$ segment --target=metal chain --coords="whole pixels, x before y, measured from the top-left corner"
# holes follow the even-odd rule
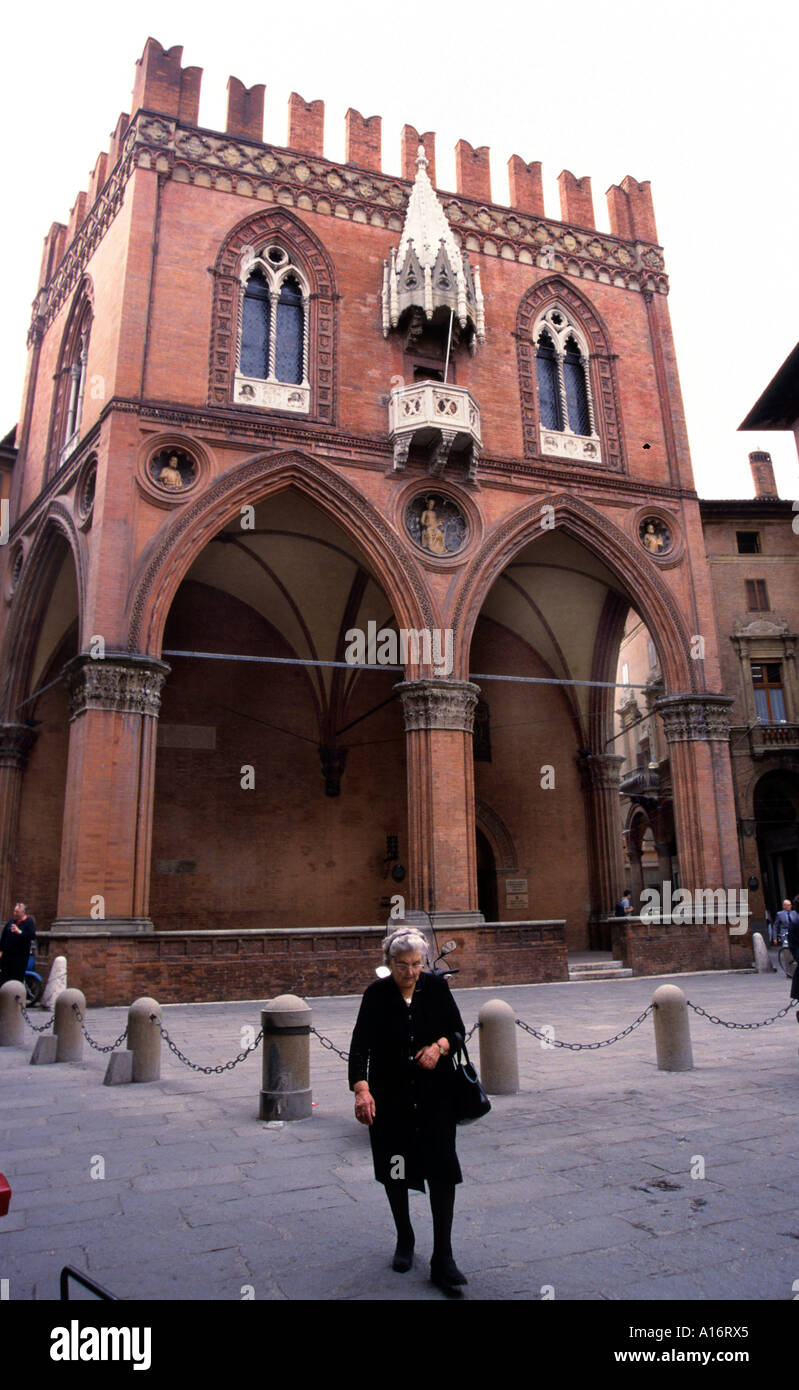
[[[712,1023],[732,1029],[745,1030],[752,1030],[767,1026],[782,1018],[796,1006],[796,1001],[792,1000],[779,1013],[760,1022],[744,1023],[739,1023],[724,1020],[716,1016],[711,1015],[700,1007],[686,1000],[688,1007],[698,1014],[706,1018]]]
[[[323,1047],[334,1052],[345,1061],[349,1061],[349,1054],[338,1048],[329,1038],[321,1034],[314,1026],[310,1026],[310,1032],[316,1036]],[[472,1035],[481,1026],[477,1021],[466,1035],[465,1041],[468,1042]]]
[[[632,1033],[635,1029],[641,1025],[653,1010],[651,1003],[642,1014],[631,1024],[623,1030],[612,1037],[598,1042],[584,1043],[571,1043],[549,1038],[518,1018],[514,1021],[520,1028],[545,1043],[547,1047],[562,1048],[574,1051],[587,1050],[595,1050],[610,1045]]]
[[[34,1024],[31,1020],[26,1007],[23,1003],[21,999],[17,999],[22,1014],[25,1021],[32,1030],[38,1033],[43,1033],[49,1028],[53,1026],[54,1020],[54,1014],[41,1026]]]
[[[468,1043],[472,1036],[477,1030],[481,1026],[479,1021],[474,1024],[465,1037],[465,1042]]]
[[[100,1045],[93,1040],[89,1034],[85,1026],[83,1017],[77,1004],[73,1003],[71,1007],[75,1013],[79,1021],[83,1035],[92,1048],[101,1053],[106,1054],[116,1050],[124,1041],[127,1036],[128,1029],[127,1024],[124,1031],[115,1042],[109,1045],[105,1046]]]
[[[332,1040],[323,1035],[312,1025],[310,1027],[310,1033],[314,1034],[318,1039],[323,1047],[334,1052],[345,1061],[349,1061],[349,1054],[336,1047]]]
[[[258,1048],[263,1037],[263,1029],[260,1030],[252,1046],[244,1050],[233,1059],[223,1064],[212,1066],[203,1066],[189,1060],[178,1048],[169,1035],[159,1017],[155,1014],[150,1014],[150,1020],[156,1023],[164,1040],[171,1051],[182,1063],[193,1070],[207,1075],[214,1074],[221,1074],[232,1069]]]

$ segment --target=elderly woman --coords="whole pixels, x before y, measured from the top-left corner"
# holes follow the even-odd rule
[[[376,1180],[385,1186],[398,1236],[392,1266],[398,1272],[407,1272],[412,1266],[415,1238],[409,1215],[408,1189],[423,1191],[428,1181],[434,1233],[431,1280],[444,1289],[467,1283],[452,1257],[451,1239],[455,1186],[463,1180],[455,1148],[455,1121],[452,1102],[453,1065],[449,1055],[464,1042],[465,1028],[446,980],[423,971],[427,950],[427,940],[416,931],[401,928],[384,939],[383,956],[391,974],[372,983],[364,993],[350,1046],[348,1083],[355,1094],[355,1116],[369,1128]]]

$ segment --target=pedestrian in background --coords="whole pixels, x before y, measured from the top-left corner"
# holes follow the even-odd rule
[[[28,915],[26,905],[20,901],[14,907],[12,916],[5,925],[0,936],[0,986],[8,980],[16,980],[24,983],[26,969],[35,936],[35,922],[33,917]]]

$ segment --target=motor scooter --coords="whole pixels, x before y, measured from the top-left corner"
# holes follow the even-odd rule
[[[36,970],[35,950],[31,949],[26,969],[24,981],[26,990],[26,1003],[29,1008],[38,1003],[41,998],[44,988],[44,982]]]

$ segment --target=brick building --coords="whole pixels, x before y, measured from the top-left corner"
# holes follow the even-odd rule
[[[730,748],[743,883],[747,886],[752,929],[764,930],[767,910],[773,917],[785,898],[799,893],[799,686],[795,667],[799,626],[799,540],[794,503],[778,497],[770,454],[757,449],[750,454],[755,496],[746,500],[701,500],[700,509],[711,578],[714,614],[724,689],[730,697]],[[637,613],[630,612],[619,654],[618,682],[624,692],[617,708],[617,751],[625,757],[621,767],[622,820],[630,882],[636,904],[642,889],[665,881],[680,884],[676,850],[669,748],[656,704],[663,687],[656,645]]]
[[[595,230],[590,178],[561,173],[559,218],[544,211],[540,164],[510,158],[510,208],[492,203],[488,149],[457,143],[455,192],[436,189],[434,134],[403,128],[401,178],[382,171],[380,117],[347,112],[345,163],[324,158],[324,104],[291,96],[285,148],[262,143],[264,89],[229,80],[226,131],[198,128],[200,72],[150,39],[136,68],[133,98],[68,219],[48,232],[31,327],[3,576],[2,894],[25,897],[70,961],[76,985],[91,971],[93,997],[213,997],[360,987],[392,895],[403,894],[408,914],[446,927],[463,948],[464,981],[564,977],[567,951],[586,948],[618,896],[623,877],[614,722],[616,657],[631,607],[652,637],[664,688],[658,704],[670,756],[674,857],[683,885],[734,887],[741,882],[727,719],[700,505],[694,487],[650,187],[629,177],[608,191],[611,234]],[[708,934],[673,960],[730,959],[724,931],[710,948]]]

